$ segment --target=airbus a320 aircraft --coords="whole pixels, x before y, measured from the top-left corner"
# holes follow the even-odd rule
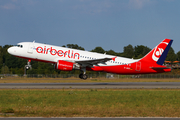
[[[82,79],[87,79],[86,70],[106,72],[120,74],[144,74],[155,73],[170,72],[171,68],[164,67],[163,64],[168,52],[173,41],[173,40],[169,39],[165,39],[158,45],[147,54],[147,55],[140,59],[132,59],[103,54],[73,49],[45,44],[38,43],[34,42],[22,42],[17,44],[17,46],[13,46],[8,49],[8,52],[14,56],[30,60],[40,61],[43,62],[52,63],[55,65],[55,69],[66,71],[70,71],[74,69],[78,69],[82,71],[82,73],[78,76]]]

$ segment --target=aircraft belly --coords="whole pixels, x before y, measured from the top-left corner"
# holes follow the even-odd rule
[[[101,66],[102,69],[106,72],[114,73],[119,74],[141,74],[141,71],[137,71],[136,68],[136,66],[132,65],[131,66],[125,65],[118,65],[114,66]]]

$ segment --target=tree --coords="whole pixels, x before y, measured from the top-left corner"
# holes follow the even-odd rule
[[[67,44],[67,47],[70,48],[82,50],[85,50],[83,47],[79,46],[76,44]]]
[[[177,60],[180,61],[180,51],[178,52],[177,52],[176,56],[177,54]]]
[[[10,53],[5,53],[4,58],[4,63],[10,68],[17,68],[15,67],[20,68],[25,68],[23,67],[27,64],[27,60],[20,58],[18,58],[14,56],[9,54]]]
[[[9,74],[10,72],[9,73],[9,69],[6,65],[2,65],[4,66],[1,68],[1,73],[4,74]]]
[[[96,47],[96,48],[91,51],[91,52],[95,52],[104,54],[105,52],[105,50],[101,47]]]
[[[135,58],[139,59],[140,56],[145,56],[151,49],[146,46],[140,45],[141,46],[137,45],[139,46],[135,46],[135,51],[134,52]]]
[[[132,58],[134,55],[134,50],[133,46],[129,44],[129,45],[124,47],[124,52],[123,56],[128,58]]]
[[[170,49],[167,55],[166,60],[168,61],[172,61],[170,62],[176,61],[177,57],[172,47],[170,47]]]
[[[117,53],[115,51],[111,50],[105,52],[107,53],[105,54],[117,56]]]
[[[37,69],[36,70],[38,74],[52,74],[56,72],[54,71],[58,72],[54,69],[54,65],[49,63],[39,62],[38,61]]]
[[[3,49],[1,45],[0,48],[0,69],[3,65]]]

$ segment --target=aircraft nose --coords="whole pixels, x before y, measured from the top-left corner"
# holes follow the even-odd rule
[[[14,54],[14,52],[16,52],[14,48],[13,47],[9,47],[11,48],[7,48],[9,49],[7,50],[9,54]]]

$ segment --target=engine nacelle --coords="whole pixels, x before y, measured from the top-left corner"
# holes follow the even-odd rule
[[[74,63],[61,60],[58,60],[58,61],[55,66],[55,69],[60,70],[67,71],[71,71],[72,70],[74,65],[73,66]]]

